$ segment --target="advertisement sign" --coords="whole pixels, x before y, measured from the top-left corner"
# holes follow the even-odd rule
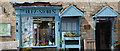
[[[7,23],[1,23],[0,26],[0,36],[11,36],[10,31],[11,33],[11,25]]]

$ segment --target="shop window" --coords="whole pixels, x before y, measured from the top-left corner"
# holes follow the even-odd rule
[[[77,27],[78,29],[77,24],[77,19],[71,19],[67,18],[69,19],[63,19],[62,22],[62,31],[65,32],[71,32],[76,33],[77,31]]]
[[[84,25],[84,29],[87,30],[91,29],[90,28],[90,25]]]
[[[41,17],[43,18],[39,17],[22,17],[22,46],[54,46],[55,44],[55,27],[54,18],[53,17],[49,18],[47,18]]]
[[[62,28],[63,26],[62,31],[69,32],[76,32],[76,23],[72,22],[68,22],[70,23],[62,23]]]

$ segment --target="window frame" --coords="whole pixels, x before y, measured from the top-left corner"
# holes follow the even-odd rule
[[[56,38],[57,36],[56,36],[56,33],[53,34],[55,35],[54,41],[55,40],[55,45],[49,46],[49,45],[45,45],[45,46],[28,46],[28,47],[25,46],[22,46],[22,38],[21,38],[22,36],[20,37],[20,40],[21,40],[20,44],[21,43],[21,45],[20,48],[28,48],[28,47],[33,47],[33,48],[47,48],[47,47],[50,47],[51,48],[51,47],[57,47],[56,41],[57,42],[56,39],[58,39],[58,38]],[[55,24],[55,17],[41,17],[41,18],[53,18],[54,21],[54,24]],[[22,33],[22,17],[20,17],[21,18],[20,24],[21,24],[21,33]],[[54,30],[55,31],[55,29]],[[34,24],[34,23],[33,24]],[[54,25],[55,26],[55,25]]]
[[[79,19],[78,19],[79,17],[76,17],[74,18],[74,17],[63,18],[61,19],[61,32],[68,32],[68,31],[64,31],[62,30],[63,27],[62,27],[62,23],[71,23],[72,22],[72,23],[76,23],[76,30],[75,30],[78,34],[81,34],[79,33]],[[66,30],[68,29],[66,28]],[[73,26],[71,25],[71,26]],[[72,30],[72,31],[74,31]],[[67,26],[66,26],[67,27]],[[71,28],[72,29],[72,28]]]

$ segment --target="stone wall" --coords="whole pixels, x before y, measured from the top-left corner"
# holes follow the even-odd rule
[[[116,22],[116,28],[115,26],[116,30],[116,33],[114,34],[118,34],[115,36],[119,38],[116,38],[116,40],[120,40],[120,16],[119,16]],[[118,11],[120,14],[120,2],[118,2]]]
[[[84,39],[94,39],[94,31],[91,25],[89,29],[85,29],[85,25],[88,25],[88,27],[91,23],[88,22],[93,22],[92,15],[93,14],[95,14],[94,11],[98,11],[97,7],[98,8],[99,8],[103,6],[108,5],[113,8],[113,9],[119,13],[120,13],[120,10],[118,10],[118,2],[69,2],[65,1],[67,2],[62,2],[62,0],[59,2],[52,2],[51,0],[51,4],[54,5],[62,5],[63,9],[67,7],[71,4],[73,4],[78,8],[83,11],[84,11],[85,15],[86,16],[82,18],[81,30],[81,34]],[[0,2],[0,23],[11,23],[12,27],[11,25],[12,29],[11,28],[12,32],[11,30],[11,36],[1,37],[0,36],[0,41],[15,41],[16,39],[16,20],[15,11],[13,7],[11,6],[13,5],[8,2]],[[115,32],[114,30],[115,36],[115,40],[120,39],[120,38],[118,38],[119,33],[118,32],[118,23],[116,20],[115,28]],[[7,0],[0,0],[3,1],[9,1]],[[24,0],[20,0],[18,1],[22,1]],[[120,18],[117,19],[120,20]],[[90,20],[85,20],[88,19]],[[34,0],[36,1],[38,0]],[[60,0],[56,0],[58,1]],[[118,0],[114,0],[116,1]]]
[[[39,2],[119,2],[119,0],[74,0],[76,1],[72,0],[0,0],[2,2],[36,2],[34,1]]]
[[[105,6],[111,6],[109,7],[114,8],[112,9],[119,13],[118,8],[118,2],[108,2],[110,3],[102,2],[99,3],[95,2],[71,2],[73,3],[69,2],[61,2],[57,3],[58,4],[63,6],[63,8],[65,8],[69,6],[67,5],[73,4],[78,8],[86,13],[85,14],[85,15],[82,20],[81,29],[81,33],[83,38],[88,39],[86,38],[94,39],[94,31],[91,25],[90,29],[83,29],[85,28],[84,25],[90,25],[89,22],[93,22],[95,20],[92,19],[92,15],[97,13],[99,11],[98,9],[102,7],[103,8]],[[118,29],[116,26],[114,33],[115,34],[115,38],[113,39],[117,40],[118,38],[118,31],[115,30],[119,30]],[[117,26],[118,23],[116,21],[115,25]],[[94,13],[95,11],[96,13]],[[119,17],[118,16],[118,18],[119,18]],[[88,19],[88,20],[87,21],[87,19]],[[56,4],[56,3],[55,3],[55,4]]]
[[[90,25],[90,29],[86,29],[88,30],[84,29],[85,28],[84,25],[88,25],[90,24],[88,23],[93,21],[92,17],[91,19],[93,12],[95,15],[94,11],[98,11],[97,8],[99,8],[103,6],[109,5],[111,7],[116,11],[119,12],[118,9],[118,2],[107,2],[109,3],[103,2],[98,3],[100,2],[55,2],[50,4],[55,5],[62,5],[63,9],[67,7],[71,4],[73,4],[78,8],[83,11],[84,11],[85,15],[86,16],[82,18],[81,31],[81,35],[82,33],[83,38],[94,38],[94,31],[92,27]],[[1,2],[0,5],[0,12],[1,10],[0,17],[0,23],[11,23],[12,25],[12,33],[11,31],[12,36],[8,37],[0,37],[0,40],[3,41],[12,41],[16,39],[15,32],[16,20],[15,22],[16,19],[15,14],[13,13],[15,13],[14,9],[10,3],[8,2]],[[115,31],[115,34],[119,34],[117,32],[119,31],[116,31],[117,29],[116,27]],[[89,20],[86,20],[87,17]],[[114,38],[117,39],[119,38]]]
[[[3,36],[1,37],[0,35],[0,41],[15,41],[16,37],[15,32],[16,34],[16,18],[14,14],[13,15],[14,11],[14,10],[11,4],[7,2],[1,2],[0,5],[0,23],[10,23],[11,25],[11,36]]]
[[[17,49],[17,44],[18,46],[17,41],[6,41],[4,42],[0,42],[1,47],[0,45],[0,51],[2,50],[9,49]]]

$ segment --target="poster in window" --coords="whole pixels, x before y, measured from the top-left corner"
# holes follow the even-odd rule
[[[11,36],[10,31],[11,33],[11,25],[8,23],[1,23],[0,26],[0,36]]]

